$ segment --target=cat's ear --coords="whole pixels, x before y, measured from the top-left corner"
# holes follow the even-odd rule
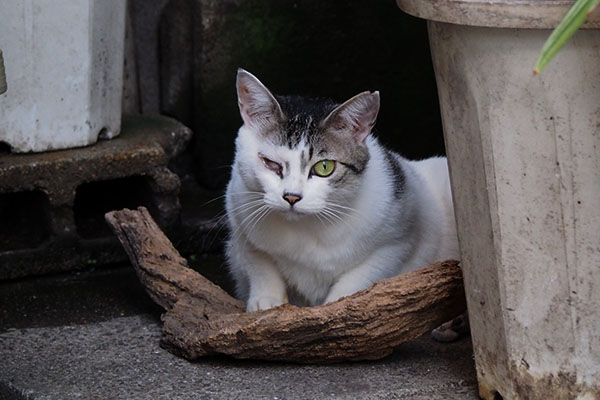
[[[380,105],[379,91],[371,92],[363,92],[353,97],[342,104],[332,111],[324,120],[323,125],[337,131],[350,133],[357,143],[363,143],[375,124]]]
[[[254,127],[258,127],[268,125],[276,122],[280,120],[283,114],[280,105],[268,89],[252,74],[242,69],[238,69],[237,74],[236,84],[240,113],[244,123]]]

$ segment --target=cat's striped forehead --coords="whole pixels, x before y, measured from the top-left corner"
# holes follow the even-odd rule
[[[274,124],[267,125],[262,137],[268,138],[267,142],[281,149],[281,154],[287,159],[298,159],[302,173],[316,160],[325,157],[338,161],[354,174],[360,174],[364,170],[369,158],[368,150],[365,146],[357,144],[349,135],[339,135],[326,128],[322,122],[339,106],[329,99],[318,99],[295,96],[275,96],[281,109],[281,118]]]
[[[313,99],[296,96],[276,96],[285,118],[280,122],[279,127],[278,144],[287,146],[291,149],[297,147],[302,141],[312,147],[322,137],[321,123],[337,105],[330,100],[322,99]]]

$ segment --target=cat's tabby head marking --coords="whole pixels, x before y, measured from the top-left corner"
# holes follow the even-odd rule
[[[369,159],[369,154],[365,141],[375,123],[379,107],[379,92],[362,92],[340,105],[327,100],[288,96],[275,96],[254,76],[245,70],[239,69],[236,83],[240,113],[244,123],[238,135],[236,146],[236,158],[241,176],[249,190],[264,192],[264,202],[273,209],[281,211],[287,218],[296,218],[304,214],[318,214],[331,207],[347,205],[359,189],[363,173]]]

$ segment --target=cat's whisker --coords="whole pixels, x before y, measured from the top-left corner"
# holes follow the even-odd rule
[[[200,207],[203,207],[214,202],[218,200],[223,199],[226,197],[226,194],[225,194],[218,196],[209,200],[204,203],[201,204]]]
[[[263,196],[264,194],[264,192],[256,191],[240,191],[238,192],[229,192],[229,195],[251,195],[253,194]]]
[[[334,225],[338,223],[338,221],[333,218],[331,213],[329,211],[323,210],[322,210],[320,214],[330,225]]]
[[[330,214],[324,214],[327,215],[331,225],[342,225],[347,226],[343,220],[338,216],[334,214],[328,213]]]
[[[320,213],[315,213],[314,215],[324,227],[325,225],[326,227],[325,223],[320,215]]]
[[[352,207],[346,206],[330,201],[329,202],[327,205],[333,207],[341,209],[359,213],[360,211]]]
[[[234,211],[239,212],[244,212],[251,209],[256,207],[262,201],[256,200],[254,201],[248,202],[241,204],[237,206],[228,213],[227,211],[220,216],[214,223],[216,228],[218,225],[218,230],[213,238],[213,243],[217,236],[227,224],[222,222],[226,218],[228,217],[228,214]],[[232,237],[235,236],[235,232],[231,232]],[[238,230],[240,229],[236,229],[236,231]]]
[[[257,204],[261,202],[264,195],[264,193],[255,191],[241,191],[239,192],[229,192],[229,194],[220,195],[202,204],[200,207],[203,207],[218,200],[225,198],[229,195],[245,195],[251,200],[241,204],[231,209],[229,213],[233,212],[253,204]],[[212,238],[208,245],[209,249],[213,245],[219,234],[225,227],[227,225],[223,221],[227,218],[228,212],[225,208],[217,213],[214,217],[209,220],[208,223],[213,225],[206,234],[205,238]],[[206,239],[202,242],[202,247],[206,247]],[[217,229],[214,236],[212,231]]]
[[[260,221],[262,219],[271,212],[271,208],[265,205],[264,207],[264,211],[260,213],[258,217],[257,217],[247,233],[248,236],[250,236]]]
[[[248,224],[250,224],[253,219],[267,206],[263,204],[263,205],[257,207],[251,212],[240,222],[236,231],[234,234],[234,238],[237,239],[245,232]]]
[[[227,210],[223,210],[216,215],[209,223],[212,223],[213,225],[207,233],[206,237],[209,238],[212,236],[212,238],[208,246],[210,249],[221,232],[227,225],[224,221],[228,216],[229,214]],[[248,208],[254,206],[255,203],[260,203],[260,199],[255,201],[253,201],[241,204],[232,209],[232,211],[237,211],[245,207]],[[212,235],[214,229],[217,229],[216,232]],[[202,243],[203,247],[205,247],[205,242]]]
[[[263,205],[257,210],[253,214],[252,218],[245,224],[240,226],[240,228],[237,233],[236,240],[240,238],[243,234],[247,237],[251,235],[259,221],[271,210],[267,206]]]
[[[261,192],[251,191],[242,191],[244,192],[239,192],[229,193],[230,196],[231,195],[247,195],[251,197],[255,197],[262,196],[265,194]],[[205,202],[200,205],[200,207],[203,207],[216,201],[226,198],[228,194],[222,194]]]
[[[262,202],[262,200],[254,200],[239,205],[235,207],[228,211],[224,210],[220,212],[214,217],[209,221],[214,225],[220,225],[225,218],[227,218],[228,214],[230,214],[246,207],[252,206],[258,204]]]
[[[327,222],[331,225],[335,224],[336,223],[335,221],[331,219],[332,218],[323,213],[320,213],[321,217]]]
[[[323,212],[327,214],[333,218],[335,218],[335,223],[340,223],[344,224],[348,228],[352,229],[352,226],[347,219],[342,216],[344,214],[339,212],[339,210],[334,210],[327,207],[323,208]]]
[[[228,210],[228,213],[236,213],[237,211],[246,207],[261,203],[265,203],[264,202],[263,198],[249,201],[239,204]]]
[[[247,221],[251,220],[257,212],[261,210],[264,206],[264,204],[259,205],[257,204],[251,204],[253,205],[248,205],[248,207],[240,212],[240,214],[245,213],[243,212],[249,211],[249,213],[245,215],[245,216],[239,223],[240,227],[247,223]]]
[[[246,237],[246,238],[250,236],[253,230],[255,222],[259,220],[261,215],[265,212],[265,207],[261,206],[258,212],[246,223],[244,227],[243,232]]]
[[[210,229],[207,233],[205,238],[202,243],[202,248],[209,249],[211,248],[221,232],[226,225],[227,224],[221,223],[217,224],[216,224],[212,227]],[[211,236],[212,234],[212,238],[209,243],[207,247],[206,245],[206,239],[210,238]],[[214,232],[214,235],[213,232],[214,229],[218,229]]]
[[[210,168],[215,170],[219,169],[230,168],[233,166],[229,165],[220,165],[222,166],[217,166]]]
[[[338,215],[342,215],[348,219],[352,219],[356,222],[358,222],[362,219],[366,219],[365,215],[358,210],[348,207],[333,203],[329,202],[325,208],[332,212],[336,213]],[[345,218],[345,222],[350,226],[349,222]],[[342,209],[334,208],[336,207],[340,207]],[[346,208],[348,211],[347,213]]]
[[[359,210],[358,209],[346,206],[330,201],[327,205],[328,207],[332,207],[343,210],[346,210],[350,213],[346,215],[348,215],[356,218],[359,216],[365,218],[367,217]],[[353,214],[357,214],[358,215],[353,215]]]
[[[328,207],[326,207],[327,210],[332,212],[340,216],[355,217],[355,216],[351,214],[344,211],[335,209]]]
[[[212,225],[206,234],[202,242],[201,247],[204,248],[211,248],[215,241],[226,224],[223,223],[223,219],[227,217],[227,210],[223,209],[210,219],[207,223]],[[211,238],[212,238],[208,244],[206,247],[206,241]]]
[[[326,207],[326,208],[323,209],[323,212],[335,218],[340,221],[343,221],[343,218],[337,213],[333,210],[330,209]]]

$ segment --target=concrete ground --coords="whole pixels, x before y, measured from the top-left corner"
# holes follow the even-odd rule
[[[400,346],[393,355],[380,361],[323,365],[308,365],[212,358],[192,363],[171,354],[160,347],[160,310],[152,304],[129,265],[96,270],[0,283],[0,399],[305,399],[478,399],[470,338],[465,338],[449,345],[432,341],[427,335],[418,340]],[[220,264],[218,257],[209,257],[203,262]]]

